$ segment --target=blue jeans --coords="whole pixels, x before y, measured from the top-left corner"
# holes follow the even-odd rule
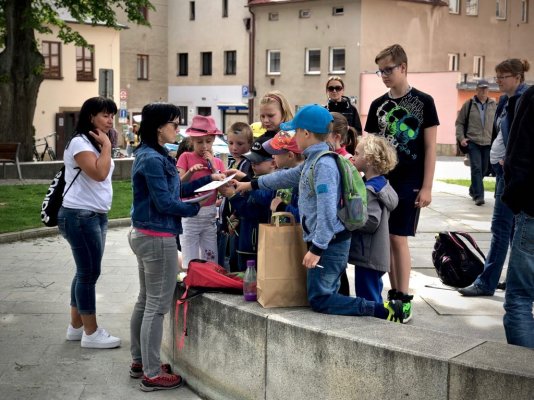
[[[483,146],[477,144],[469,140],[468,147],[470,164],[471,180],[471,185],[469,189],[469,194],[475,199],[484,199],[484,193],[483,180],[489,161],[490,147],[489,145]]]
[[[80,314],[96,314],[95,287],[101,271],[101,263],[103,255],[107,230],[107,214],[81,209],[73,209],[61,207],[58,214],[58,227],[61,234],[70,244],[76,267],[76,272],[71,285],[71,300],[70,305],[77,308]]]
[[[511,243],[513,235],[514,216],[512,211],[502,202],[501,197],[504,190],[504,179],[502,166],[494,163],[493,168],[496,174],[495,202],[494,207],[491,225],[491,230],[492,234],[489,251],[487,255],[483,271],[477,278],[473,284],[489,294],[493,294],[498,284],[509,247]]]
[[[383,288],[382,276],[386,272],[374,270],[369,268],[355,266],[355,282],[356,296],[363,298],[367,300],[382,304],[383,300],[381,295]]]
[[[328,248],[323,252],[318,263],[325,268],[313,268],[308,270],[307,275],[307,284],[308,298],[310,305],[314,311],[329,314],[358,316],[365,315],[374,315],[375,303],[358,297],[355,298],[338,294],[340,276],[345,270],[347,266],[350,243],[350,238],[334,243],[329,244]]]
[[[163,330],[164,315],[169,311],[172,304],[178,270],[178,256],[175,237],[161,237],[149,236],[132,229],[127,236],[131,248],[137,257],[140,288],[138,298],[133,311],[130,323],[131,339],[131,353],[133,361],[142,363],[145,376],[154,377],[160,373],[160,353]]]
[[[522,212],[516,216],[516,225],[507,274],[507,281],[504,307],[505,313],[503,320],[505,331],[508,343],[530,348],[534,348],[534,318],[532,313],[534,298],[534,218]]]

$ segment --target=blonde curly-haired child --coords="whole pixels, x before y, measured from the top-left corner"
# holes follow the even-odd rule
[[[361,140],[356,147],[354,158],[354,163],[357,169],[365,174],[368,202],[368,219],[365,225],[358,230],[353,231],[348,262],[355,265],[356,295],[375,302],[382,303],[381,293],[383,288],[382,275],[390,270],[390,246],[388,222],[390,212],[397,206],[398,200],[397,194],[384,176],[397,165],[397,154],[395,149],[385,138],[374,135],[368,135]]]

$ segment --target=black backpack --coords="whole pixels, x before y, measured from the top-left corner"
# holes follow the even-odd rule
[[[46,226],[51,227],[57,226],[58,213],[63,201],[64,193],[63,194],[66,183],[65,178],[65,166],[63,166],[60,171],[56,174],[49,187],[42,203],[40,217],[41,215],[41,220]],[[82,170],[77,167],[78,171],[65,193],[66,194]]]
[[[432,253],[432,260],[439,278],[446,285],[458,288],[463,288],[472,284],[484,268],[485,255],[480,249],[475,240],[468,234],[464,232],[445,231],[437,234],[433,252]],[[462,238],[466,239],[482,258],[482,260],[471,250]]]

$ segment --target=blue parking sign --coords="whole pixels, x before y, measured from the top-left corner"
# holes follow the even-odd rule
[[[119,118],[124,119],[122,118],[126,119],[128,115],[127,116],[128,112],[127,109],[119,109]]]
[[[244,98],[248,98],[249,96],[249,87],[247,85],[243,85],[242,88],[242,97]]]

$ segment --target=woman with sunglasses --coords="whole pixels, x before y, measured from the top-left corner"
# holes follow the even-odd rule
[[[326,83],[326,91],[328,98],[328,103],[325,107],[331,112],[337,112],[341,114],[347,119],[349,126],[350,126],[356,129],[358,136],[362,135],[362,128],[359,114],[355,106],[353,105],[348,97],[344,96],[344,81],[338,76],[331,76]]]
[[[172,303],[178,270],[178,254],[176,248],[176,236],[182,233],[182,218],[196,216],[204,203],[184,203],[179,198],[191,195],[196,188],[190,184],[186,187],[181,184],[175,162],[163,145],[175,142],[180,113],[178,107],[168,103],[151,103],[143,107],[141,125],[139,130],[140,144],[136,149],[132,172],[133,205],[131,210],[132,228],[128,235],[129,244],[137,258],[140,285],[139,294],[130,321],[132,362],[129,375],[133,378],[141,378],[140,389],[144,391],[167,390],[182,386],[183,382],[181,376],[171,373],[169,364],[161,364],[160,357],[164,315],[168,312]],[[198,187],[211,181],[211,175],[198,180]]]

